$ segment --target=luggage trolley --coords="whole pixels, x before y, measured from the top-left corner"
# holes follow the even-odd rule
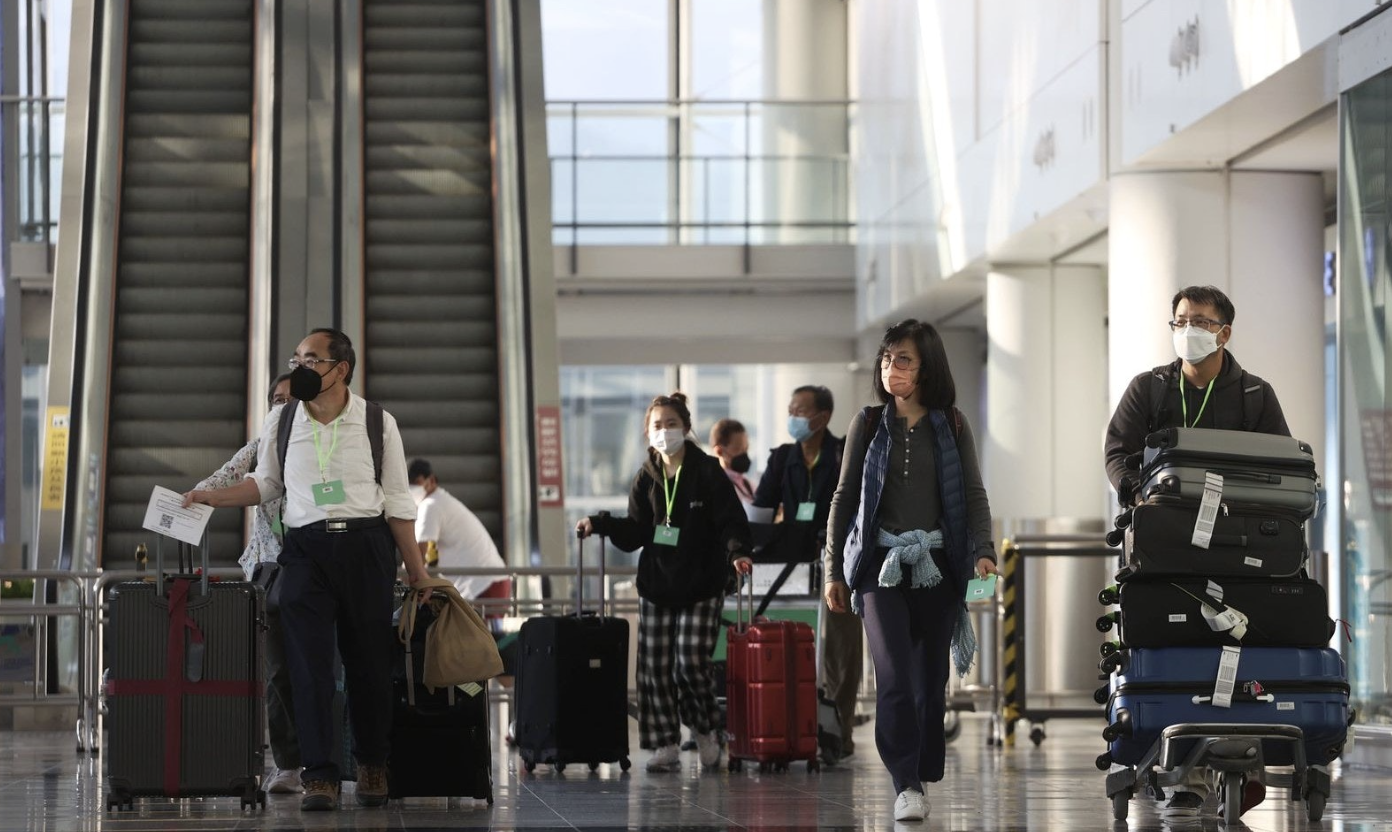
[[[1255,779],[1267,786],[1288,789],[1292,801],[1304,801],[1307,818],[1314,823],[1322,818],[1332,781],[1327,766],[1309,764],[1306,758],[1304,734],[1299,727],[1282,724],[1181,723],[1165,728],[1160,737],[1135,767],[1123,767],[1109,773],[1106,780],[1106,792],[1112,803],[1113,817],[1119,821],[1127,820],[1130,798],[1140,789],[1159,802],[1166,798],[1164,789],[1182,784],[1194,769],[1204,767],[1215,773],[1223,821],[1230,826],[1239,820],[1243,788],[1249,780]],[[1265,743],[1292,743],[1293,772],[1269,772],[1264,759]],[[1105,772],[1112,767],[1109,753],[1097,759],[1097,767]]]

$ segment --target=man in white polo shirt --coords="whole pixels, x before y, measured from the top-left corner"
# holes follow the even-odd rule
[[[382,806],[388,801],[387,764],[392,706],[391,667],[395,635],[391,622],[399,549],[411,584],[428,577],[414,534],[415,503],[410,494],[400,434],[393,416],[349,391],[356,361],[351,341],[340,330],[316,329],[300,343],[290,363],[293,414],[273,410],[260,439],[257,468],[241,483],[226,489],[188,492],[184,500],[216,506],[248,506],[283,496],[284,543],[277,588],[285,651],[291,670],[295,718],[304,768],[302,811],[336,809],[341,775],[332,756],[335,643],[342,654],[358,766],[357,801],[364,806]],[[288,444],[279,443],[280,423],[289,418]],[[380,431],[380,460],[374,457],[373,427]]]
[[[499,568],[498,575],[448,575],[464,599],[507,598],[509,587],[504,562],[492,538],[483,524],[462,502],[440,486],[430,463],[423,459],[414,459],[407,470],[411,493],[417,503],[415,534],[420,549],[425,552],[429,544],[434,543],[439,553],[437,566],[442,569],[461,568]],[[498,614],[497,610],[484,610],[494,619]]]

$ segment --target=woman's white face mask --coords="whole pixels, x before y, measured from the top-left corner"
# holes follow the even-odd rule
[[[659,452],[670,455],[682,447],[685,440],[685,431],[681,428],[651,429],[648,436],[650,445]]]
[[[1205,359],[1217,351],[1218,346],[1216,334],[1203,328],[1190,325],[1173,333],[1173,344],[1177,357],[1191,364],[1196,363]]]

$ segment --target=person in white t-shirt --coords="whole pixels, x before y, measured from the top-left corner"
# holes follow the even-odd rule
[[[408,469],[409,487],[418,507],[415,525],[416,537],[422,552],[429,552],[432,544],[438,553],[438,561],[431,565],[440,569],[497,567],[504,570],[505,564],[491,536],[481,521],[463,503],[440,486],[429,462],[423,459],[414,459]],[[495,576],[479,575],[448,575],[464,599],[509,598],[510,581],[504,574]],[[489,618],[499,618],[502,612],[496,608],[483,610]]]

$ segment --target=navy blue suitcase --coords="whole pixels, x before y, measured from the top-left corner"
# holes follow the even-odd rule
[[[1341,754],[1349,721],[1349,690],[1342,658],[1330,648],[1249,647],[1241,650],[1232,707],[1222,708],[1210,704],[1223,648],[1213,647],[1163,647],[1129,649],[1124,668],[1112,678],[1107,706],[1109,733],[1117,734],[1110,744],[1111,760],[1122,765],[1137,765],[1167,726],[1183,723],[1293,724],[1304,731],[1306,760],[1311,765],[1326,765]],[[1291,742],[1267,741],[1262,751],[1267,765],[1293,765]]]

